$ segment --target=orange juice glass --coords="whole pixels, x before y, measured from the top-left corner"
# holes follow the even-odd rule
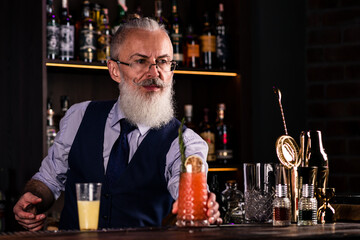
[[[176,225],[181,227],[192,226],[199,227],[204,226],[208,226],[209,224],[206,212],[207,212],[207,200],[208,196],[206,175],[205,171],[205,167],[202,161],[199,157],[195,156],[191,156],[186,159],[185,164],[182,168],[180,179],[179,187],[178,208],[178,212]]]

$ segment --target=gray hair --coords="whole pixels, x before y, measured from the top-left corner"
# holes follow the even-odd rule
[[[164,25],[159,23],[153,19],[146,17],[142,18],[133,18],[129,20],[125,23],[120,25],[120,26],[114,35],[111,42],[110,50],[110,54],[112,59],[117,59],[119,51],[118,50],[120,46],[125,40],[129,32],[134,29],[137,29],[149,31],[154,31],[161,30],[168,34],[166,30]]]

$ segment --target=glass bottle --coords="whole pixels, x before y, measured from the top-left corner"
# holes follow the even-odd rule
[[[72,17],[69,13],[68,2],[68,0],[62,0],[61,18],[60,27],[60,56],[61,60],[65,60],[68,61],[74,59],[75,29],[74,23],[73,22]]]
[[[317,131],[308,131],[307,134],[307,140],[308,138],[306,152],[305,166],[317,166],[318,168],[316,186],[315,184],[315,189],[320,188],[326,188],[328,184],[329,167],[328,158],[322,143],[322,136],[321,131],[315,130]]]
[[[46,28],[47,34],[47,58],[50,59],[55,59],[59,57],[59,51],[60,41],[59,37],[60,31],[59,23],[54,11],[53,6],[53,0],[47,0],[47,24]]]
[[[316,225],[317,223],[317,201],[315,197],[314,196],[314,185],[304,184],[303,183],[302,190],[302,195],[299,201],[298,206],[299,211],[298,224],[299,226],[308,225]]]
[[[80,60],[87,62],[91,62],[95,61],[96,55],[96,44],[97,40],[96,33],[96,25],[95,21],[91,18],[90,11],[91,11],[90,6],[90,2],[87,0],[85,0],[83,4],[83,9],[82,24],[79,35]]]
[[[227,223],[243,223],[244,219],[245,212],[244,211],[244,196],[242,192],[241,191],[237,189],[237,184],[235,180],[229,180],[224,184],[226,185],[226,189],[222,192],[222,197],[221,199],[225,207],[225,211],[224,222]]]
[[[218,202],[219,206],[220,216],[223,217],[225,212],[225,209],[223,209],[222,198],[222,194],[220,190],[220,185],[218,180],[218,176],[219,175],[215,174],[213,176],[212,174],[210,185],[209,183],[209,188],[211,192],[213,192],[216,196],[216,201]]]
[[[216,155],[217,161],[221,164],[228,164],[231,160],[233,157],[233,152],[231,148],[231,139],[229,135],[230,134],[229,127],[225,121],[225,109],[226,107],[224,103],[219,103],[218,106],[217,114],[215,139],[216,147]]]
[[[200,37],[201,41],[201,50],[203,68],[210,69],[214,68],[216,56],[216,38],[215,34],[211,25],[210,26],[209,16],[207,12],[205,12],[204,16],[204,20],[202,33]]]
[[[163,15],[162,2],[162,0],[155,0],[155,18],[157,22],[164,25],[167,30],[169,27],[169,23],[167,19],[167,17],[166,19]]]
[[[117,12],[117,16],[116,19],[113,24],[111,29],[112,33],[112,35],[115,35],[116,32],[122,23],[123,24],[126,20],[126,14],[127,10],[126,1],[124,0],[118,0]]]
[[[289,198],[288,197],[288,190],[287,185],[283,184],[277,184],[276,187],[276,194],[275,198],[273,202],[273,226],[289,226],[291,223],[291,203]]]
[[[100,17],[101,19],[100,25],[98,29],[97,50],[97,60],[103,63],[107,63],[105,62],[110,59],[110,52],[111,34],[111,30],[109,25],[108,10],[107,8],[102,8]]]
[[[215,142],[215,135],[213,127],[210,123],[209,120],[209,110],[208,108],[204,108],[204,112],[203,121],[200,123],[199,128],[199,135],[207,142],[209,150],[208,149],[207,162],[211,163],[216,161]]]
[[[181,21],[177,10],[177,2],[176,0],[172,0],[172,7],[171,24],[170,35],[173,47],[173,60],[175,60],[178,66],[182,66],[183,62],[183,34]]]
[[[53,118],[55,113],[52,107],[52,103],[50,98],[48,98],[47,103],[47,125],[46,129],[47,139],[47,145],[48,149],[51,147],[54,142],[54,140],[56,136],[56,129]]]
[[[187,28],[187,32],[185,41],[186,41],[184,52],[185,63],[186,67],[193,68],[199,68],[200,66],[200,45],[199,41],[197,37],[194,33],[193,27],[194,26],[190,25]]]
[[[226,34],[226,30],[223,19],[224,6],[222,2],[221,4],[220,2],[218,11],[216,15],[217,16],[216,27],[216,51],[217,67],[220,69],[225,70],[226,68],[226,60],[228,56],[227,55],[228,51],[227,50]]]
[[[191,104],[188,104],[184,105],[185,124],[186,126],[187,127],[195,131],[196,132],[197,132],[197,128],[193,121],[193,106]]]

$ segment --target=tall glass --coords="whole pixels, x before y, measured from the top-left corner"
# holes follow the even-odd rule
[[[195,156],[191,156],[186,159],[184,166],[182,166],[180,178],[179,188],[178,207],[178,212],[176,225],[181,227],[192,226],[198,227],[203,226],[208,226],[209,224],[207,217],[207,198],[208,200],[207,182],[205,168],[203,162],[199,157]]]
[[[76,183],[77,204],[78,208],[79,224],[80,230],[97,230],[98,228],[99,213],[100,205],[101,189],[102,183]]]
[[[275,197],[275,163],[244,163],[244,184],[245,206],[245,218],[246,222],[272,222],[272,204]]]

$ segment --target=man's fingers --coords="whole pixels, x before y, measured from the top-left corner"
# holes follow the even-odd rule
[[[177,214],[178,210],[178,200],[176,200],[173,205],[172,212],[173,214]]]

